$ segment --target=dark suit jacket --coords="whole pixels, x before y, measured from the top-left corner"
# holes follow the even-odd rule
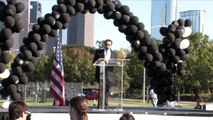
[[[93,58],[93,63],[94,63],[100,58],[104,58],[104,49],[100,49],[102,50],[97,50],[95,53],[94,60]],[[100,67],[96,66],[96,71],[95,78],[98,83],[99,83],[100,79]],[[105,67],[105,71],[107,72],[108,71],[112,72],[113,71],[113,67],[109,66],[111,67]],[[111,49],[111,57],[109,58],[116,58],[116,56],[115,51],[114,53]]]

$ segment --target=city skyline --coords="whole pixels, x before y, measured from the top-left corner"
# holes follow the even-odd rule
[[[151,33],[152,38],[154,38],[158,40],[164,39],[163,38],[163,36],[159,33],[159,29],[163,26],[168,26],[173,21],[177,19],[177,0],[152,0],[151,9],[152,7],[151,18],[151,30],[150,35]]]
[[[118,31],[118,28],[113,25],[113,20],[106,20],[103,16],[102,14],[95,13],[94,34],[94,47],[95,45],[96,40],[104,40],[108,38],[113,40],[113,48],[114,50],[118,50],[121,48],[130,49],[130,44],[125,38],[126,36]],[[213,9],[211,6],[213,2],[213,1],[207,0],[200,1],[198,0],[178,0],[177,3],[177,9],[178,17],[176,18],[179,18],[179,12],[189,10],[206,10],[205,15],[206,17],[204,29],[204,34],[210,35],[209,36],[211,40],[213,38],[213,34],[211,34],[211,26],[213,26],[211,15],[211,10]],[[145,29],[149,31],[150,34],[151,22],[151,0],[120,0],[123,5],[125,5],[129,6],[130,10],[134,15],[138,17],[140,22],[144,23],[145,27]],[[42,11],[42,15],[43,17],[46,13],[50,13],[53,5],[57,4],[57,2],[56,1],[48,0],[42,0],[44,1],[39,1],[41,2],[43,7]],[[63,45],[65,43],[66,45],[66,41],[63,41]],[[67,35],[62,35],[65,36]]]

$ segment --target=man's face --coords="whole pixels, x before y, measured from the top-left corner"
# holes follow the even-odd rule
[[[109,41],[105,42],[105,46],[104,44],[105,49],[111,49],[112,43]]]

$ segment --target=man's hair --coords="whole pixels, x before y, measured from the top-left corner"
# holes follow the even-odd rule
[[[111,46],[113,42],[111,41],[113,40],[108,39],[107,38],[104,42],[105,45],[109,40],[111,42]]]
[[[23,101],[16,101],[12,102],[9,106],[9,120],[15,120],[21,117],[23,112],[27,111],[28,107]]]

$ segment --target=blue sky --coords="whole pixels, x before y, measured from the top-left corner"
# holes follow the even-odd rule
[[[96,40],[104,40],[108,38],[113,40],[113,48],[114,50],[118,50],[122,48],[130,49],[130,45],[128,41],[126,41],[125,36],[125,35],[119,32],[117,26],[116,28],[113,24],[113,20],[108,20],[104,18],[102,14],[96,13],[95,13],[94,34],[94,47],[95,45]],[[189,10],[205,10],[205,18],[204,33],[210,36],[210,39],[213,39],[213,34],[212,30],[213,24],[213,12],[212,14],[213,9],[212,4],[213,6],[213,0],[178,0],[177,6],[178,5],[177,12]],[[140,22],[144,23],[145,27],[145,29],[149,31],[150,34],[151,18],[151,0],[120,0],[123,5],[125,5],[129,6],[130,10],[134,15],[138,17]],[[44,0],[40,1],[40,0],[38,1],[42,3],[42,14],[44,15],[51,12],[51,7],[55,4],[57,0]],[[67,43],[63,40],[63,44]]]

